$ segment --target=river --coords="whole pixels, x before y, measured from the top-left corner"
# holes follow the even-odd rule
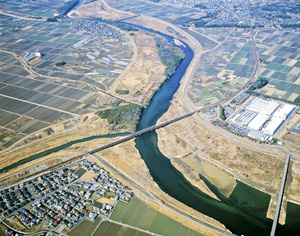
[[[230,230],[235,234],[252,235],[268,235],[271,230],[272,221],[266,218],[266,214],[270,200],[270,196],[247,185],[239,182],[229,198],[224,197],[215,187],[206,180],[205,181],[207,185],[218,197],[221,201],[216,200],[203,193],[188,182],[185,178],[160,151],[157,145],[157,133],[154,131],[135,139],[136,147],[144,160],[155,182],[159,185],[161,189],[174,198],[199,211],[221,222]],[[185,44],[179,47],[185,52],[185,57],[171,78],[164,83],[152,99],[148,107],[144,109],[137,129],[140,130],[156,124],[158,120],[168,109],[173,96],[180,86],[180,81],[183,76],[193,57],[193,52],[189,46]],[[299,235],[300,222],[298,220],[289,222],[283,227],[278,227],[278,232],[284,232],[284,235]],[[170,42],[174,44],[173,38],[155,31],[142,27],[137,27],[150,32],[158,34],[166,38]],[[295,217],[297,205],[293,204],[288,204]],[[292,217],[286,216],[290,219]]]
[[[272,221],[266,218],[266,214],[268,206],[270,200],[270,196],[247,185],[239,182],[230,197],[226,198],[218,192],[214,186],[204,179],[209,188],[218,196],[221,201],[216,200],[203,193],[188,182],[185,178],[160,151],[157,145],[157,133],[154,131],[135,139],[136,147],[144,160],[155,182],[159,185],[161,189],[174,198],[199,211],[221,222],[231,231],[236,234],[251,235],[270,235]],[[155,124],[157,121],[168,109],[173,96],[180,86],[180,81],[191,61],[193,57],[193,52],[189,46],[185,44],[181,48],[185,53],[185,58],[179,66],[173,76],[164,83],[152,99],[148,107],[144,109],[138,127],[139,130]],[[295,204],[288,204],[287,218],[287,222],[285,226],[279,226],[277,231],[279,235],[300,235],[300,206]],[[44,156],[49,154],[49,150],[27,158],[25,162]],[[164,36],[168,41],[173,43],[173,38],[152,30],[144,28],[144,30]],[[70,143],[51,149],[56,152],[67,147]],[[85,139],[74,141],[79,142],[88,141]],[[12,168],[23,163],[15,163]],[[103,138],[103,136],[99,137],[93,137],[89,139]]]

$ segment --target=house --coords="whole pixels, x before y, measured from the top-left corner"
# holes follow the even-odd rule
[[[89,215],[90,219],[94,221],[98,215],[96,213],[90,212]]]

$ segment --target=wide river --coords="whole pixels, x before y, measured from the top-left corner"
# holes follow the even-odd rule
[[[235,234],[252,235],[268,235],[271,230],[272,221],[266,218],[266,214],[270,200],[270,196],[251,187],[240,182],[239,181],[235,189],[229,198],[225,198],[215,187],[205,180],[210,189],[218,196],[221,201],[218,201],[205,194],[188,182],[185,178],[160,151],[157,145],[157,133],[155,131],[136,138],[136,147],[144,160],[154,180],[160,187],[164,191],[174,198],[199,211],[220,221],[230,230]],[[150,126],[155,125],[157,121],[168,109],[173,96],[179,88],[181,80],[194,55],[192,50],[188,45],[184,44],[185,45],[180,47],[185,53],[185,57],[171,78],[164,83],[152,99],[148,107],[144,109],[137,129],[140,130]],[[277,233],[282,232],[283,235],[300,235],[300,222],[296,220],[291,222],[283,227],[278,227]],[[166,38],[169,42],[174,43],[171,37],[149,29],[138,27],[150,32],[158,34]],[[289,204],[289,208],[292,208],[293,218],[300,207],[294,204]],[[300,210],[298,215],[300,221]]]
[[[188,182],[185,178],[160,151],[157,145],[157,135],[155,131],[136,138],[136,147],[144,160],[154,180],[160,187],[164,191],[171,196],[196,210],[205,214],[221,222],[231,231],[235,234],[252,235],[270,235],[272,221],[266,218],[266,214],[268,206],[270,200],[270,196],[249,186],[239,182],[230,197],[226,198],[218,192],[216,188],[204,179],[209,188],[219,197],[220,201],[214,199],[203,193]],[[186,44],[180,48],[185,52],[185,57],[171,78],[166,81],[152,99],[148,107],[144,109],[138,127],[139,130],[155,124],[157,121],[168,109],[173,96],[179,88],[180,81],[183,76],[193,57],[193,50]],[[288,203],[287,208],[287,218],[285,226],[277,226],[277,235],[300,236],[300,206],[292,203]],[[52,149],[27,158],[25,162],[42,157],[51,153],[59,151],[73,144],[73,142]],[[145,30],[165,37],[169,42],[174,43],[172,38],[152,30],[143,28]],[[99,136],[75,141],[77,143],[99,138],[103,138],[108,136]],[[6,170],[25,163],[22,161],[6,168]]]

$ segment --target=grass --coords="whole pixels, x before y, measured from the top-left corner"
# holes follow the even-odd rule
[[[82,168],[81,168],[79,169],[75,172],[75,173],[79,175],[80,176],[81,176],[86,173],[86,170]]]
[[[0,226],[0,236],[6,236],[6,234],[2,228]]]
[[[116,90],[116,93],[123,95],[129,94],[129,90]]]

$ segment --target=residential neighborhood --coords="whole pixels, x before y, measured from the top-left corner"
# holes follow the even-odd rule
[[[18,220],[28,229],[44,224],[51,228],[58,231],[65,228],[70,229],[79,223],[84,219],[88,219],[94,221],[99,215],[109,217],[119,200],[129,202],[134,194],[128,187],[115,178],[111,176],[108,171],[100,167],[96,163],[85,160],[76,163],[67,168],[63,168],[43,174],[37,177],[27,180],[5,189],[0,189],[0,206],[1,222],[9,226],[9,219]],[[10,231],[7,230],[8,236]]]

